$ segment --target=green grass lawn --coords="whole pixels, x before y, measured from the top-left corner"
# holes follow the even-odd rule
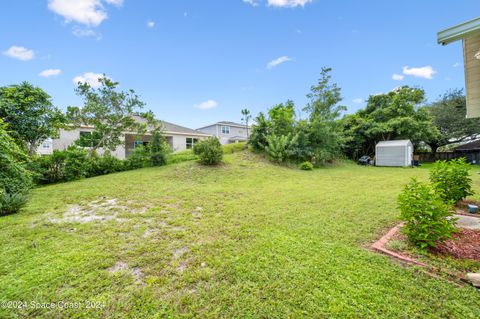
[[[329,318],[480,318],[480,294],[469,286],[460,287],[441,279],[434,279],[413,267],[404,267],[384,256],[368,251],[367,246],[398,222],[397,195],[410,176],[427,179],[428,169],[360,167],[349,163],[308,172],[275,166],[248,152],[227,155],[224,166],[210,168],[191,162],[127,172],[35,189],[28,207],[18,214],[0,218],[0,301],[26,301],[25,309],[8,309],[9,304],[2,303],[0,318],[191,318]],[[79,309],[41,309],[39,303],[80,302]],[[480,192],[480,174],[473,173],[475,191]],[[98,308],[86,308],[96,301]]]

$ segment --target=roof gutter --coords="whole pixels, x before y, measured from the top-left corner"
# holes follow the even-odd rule
[[[441,31],[437,33],[437,40],[438,44],[445,45],[456,41],[465,38],[473,33],[480,32],[480,17],[457,25]]]

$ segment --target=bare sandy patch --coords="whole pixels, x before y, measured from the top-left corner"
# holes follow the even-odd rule
[[[127,273],[135,278],[135,283],[140,284],[144,284],[143,279],[144,275],[141,269],[136,267],[130,268],[127,263],[121,262],[117,262],[116,264],[111,267],[107,269],[109,273],[117,273],[122,272]]]
[[[126,205],[120,203],[118,199],[114,198],[109,199],[104,197],[98,198],[100,199],[78,205],[71,205],[63,214],[62,218],[50,218],[49,221],[55,223],[72,223],[76,222],[78,223],[101,222],[107,222],[113,220],[119,222],[123,222],[127,219],[117,217],[121,213],[135,213],[133,214],[144,213],[149,207],[136,208],[132,208]]]

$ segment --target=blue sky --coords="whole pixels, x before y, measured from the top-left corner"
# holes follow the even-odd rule
[[[95,82],[96,74],[104,73],[121,84],[122,89],[134,88],[160,119],[195,128],[220,120],[241,121],[240,109],[247,107],[255,115],[275,104],[292,98],[300,109],[307,101],[305,96],[318,77],[322,66],[332,67],[334,80],[340,85],[349,113],[365,106],[364,100],[368,95],[388,91],[400,85],[415,85],[425,88],[430,101],[450,88],[464,88],[464,79],[461,43],[454,43],[444,47],[436,44],[436,33],[445,28],[476,17],[479,1],[455,1],[455,6],[432,0],[385,1],[377,0],[354,1],[298,0],[83,0],[17,0],[3,2],[0,17],[0,85],[8,85],[27,80],[41,87],[51,95],[56,106],[81,105],[81,101],[74,93],[74,79]]]

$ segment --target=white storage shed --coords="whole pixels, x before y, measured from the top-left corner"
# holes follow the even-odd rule
[[[411,166],[413,158],[413,145],[410,140],[394,140],[390,141],[383,141],[379,142],[376,146],[375,155],[375,166],[396,166],[400,167],[407,166]]]

